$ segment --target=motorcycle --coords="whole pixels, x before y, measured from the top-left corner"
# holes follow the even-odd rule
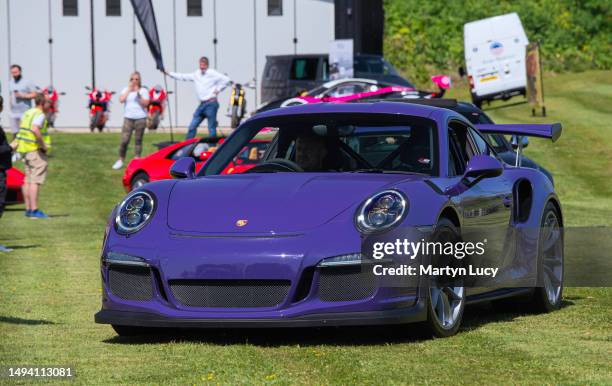
[[[245,88],[255,89],[254,79],[253,80],[244,84],[238,83],[232,83],[232,89],[230,97],[229,114],[228,114],[231,118],[231,127],[234,128],[238,127],[240,123],[246,114],[246,109]]]
[[[115,93],[114,91],[102,90],[86,86],[85,89],[89,91],[88,95],[89,121],[89,126],[91,133],[97,128],[102,133],[108,118],[109,107],[112,97]]]
[[[147,109],[148,113],[147,122],[147,127],[151,130],[155,130],[157,129],[162,118],[165,110],[168,95],[173,93],[169,91],[164,90],[161,86],[157,85],[149,91],[149,97],[150,101]]]
[[[67,93],[63,92],[59,92],[52,86],[48,86],[43,89],[42,93],[51,104],[49,111],[46,115],[47,122],[50,127],[55,127],[54,124],[56,116],[58,112],[59,100],[60,95],[64,96]]]

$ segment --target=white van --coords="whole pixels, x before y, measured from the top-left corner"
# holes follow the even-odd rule
[[[514,95],[526,95],[526,77],[525,54],[528,41],[519,17],[515,12],[467,23],[464,26],[464,48],[467,73],[470,84],[473,103],[480,107],[483,101],[489,101],[497,99],[507,100]]]

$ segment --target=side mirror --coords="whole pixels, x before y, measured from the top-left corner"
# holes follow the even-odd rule
[[[199,156],[199,160],[203,162],[206,161],[212,156],[213,152],[209,151],[203,151]]]
[[[469,184],[474,185],[479,180],[485,178],[490,178],[499,176],[503,171],[502,164],[494,157],[487,155],[474,155],[468,162],[464,175],[464,179],[470,178],[474,178],[476,179]]]
[[[466,74],[466,72],[464,67],[462,66],[461,65],[458,69],[458,74],[462,79]]]
[[[173,178],[180,179],[191,179],[195,177],[195,160],[190,157],[185,157],[176,161],[172,166],[170,170],[170,173]]]
[[[516,150],[519,146],[519,142],[522,148],[526,148],[529,144],[529,142],[528,137],[524,136],[521,136],[513,135],[511,139],[511,145],[514,150]]]
[[[449,187],[445,190],[445,194],[452,196],[458,195],[464,192],[476,184],[482,179],[495,177],[500,175],[503,171],[503,166],[497,159],[488,155],[477,155],[472,157],[469,161],[463,176],[461,180],[456,184]],[[471,181],[467,178],[474,178]]]

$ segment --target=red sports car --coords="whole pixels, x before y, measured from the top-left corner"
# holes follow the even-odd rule
[[[145,157],[131,160],[126,169],[122,181],[125,188],[128,192],[148,182],[172,178],[169,172],[170,168],[175,161],[184,157],[193,157],[196,161],[196,172],[200,169],[204,163],[224,140],[224,138],[195,138],[168,145],[159,143],[160,150]],[[259,161],[270,143],[270,139],[253,139],[224,170],[222,174],[232,174],[241,173],[255,166]]]
[[[16,204],[23,203],[22,187],[24,183],[24,179],[25,175],[20,170],[15,168],[7,169],[7,189],[6,204]]]

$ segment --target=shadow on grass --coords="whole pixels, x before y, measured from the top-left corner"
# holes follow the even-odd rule
[[[533,315],[535,314],[531,309],[530,305],[527,301],[519,299],[508,299],[496,302],[485,302],[468,306],[466,309],[463,320],[461,330],[473,330],[489,323],[500,322],[511,322],[517,317]],[[560,309],[573,305],[574,301],[563,299],[561,305]]]
[[[5,213],[6,212],[25,212],[25,209],[22,207],[12,207],[8,206],[4,208]]]
[[[26,249],[37,248],[41,246],[40,244],[21,245],[3,244],[4,245],[9,248],[13,250]],[[0,243],[1,244],[2,244],[1,240]]]
[[[239,329],[153,329],[149,335],[126,337],[116,336],[104,341],[105,343],[118,344],[143,344],[181,342],[203,343],[221,345],[249,344],[264,347],[276,347],[286,345],[298,345],[306,347],[320,345],[333,345],[364,346],[422,341],[429,338],[417,328],[394,326],[371,326],[369,327],[328,327],[306,328],[275,328]]]
[[[55,218],[64,217],[68,217],[71,215],[69,214],[49,214],[49,218]]]
[[[0,323],[18,324],[23,325],[52,325],[57,323],[53,323],[55,322],[45,320],[35,319],[25,319],[16,317],[8,316],[0,316]]]
[[[485,109],[482,110],[484,111],[490,111],[506,108],[529,103],[527,102],[529,101],[519,101],[521,102],[516,102],[512,103],[497,105],[488,107]]]
[[[150,334],[131,337],[122,337],[118,336],[105,340],[104,343],[117,344],[146,344],[180,342],[190,342],[223,345],[246,344],[255,345],[263,347],[276,347],[286,345],[314,346],[321,345],[335,345],[362,346],[419,342],[431,339],[423,325],[418,324],[402,325],[358,327],[285,328],[267,329],[150,329]],[[476,329],[485,324],[495,322],[511,322],[517,317],[533,314],[518,302],[505,304],[502,310],[500,306],[494,306],[490,303],[471,305],[466,308],[462,327],[459,332]],[[564,300],[561,308],[573,305],[571,301]]]

